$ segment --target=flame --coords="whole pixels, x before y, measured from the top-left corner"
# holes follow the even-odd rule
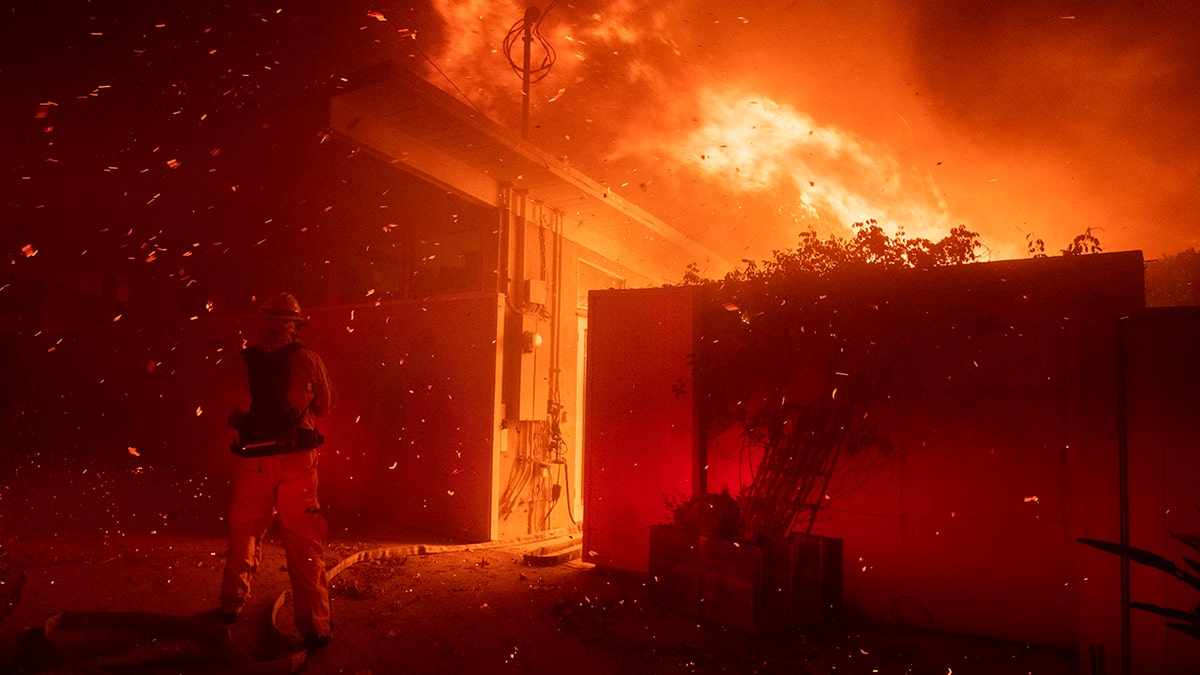
[[[626,83],[653,82],[658,88],[668,84],[660,66],[645,55],[648,45],[664,45],[675,54],[680,53],[668,36],[674,2],[665,2],[650,8],[630,0],[614,0],[599,10],[589,12],[578,7],[559,4],[552,10],[547,2],[538,28],[558,54],[552,69],[554,85],[532,92],[531,105],[548,104],[595,86],[598,78],[583,71],[605,69],[619,61],[620,74]],[[497,119],[512,123],[520,97],[520,81],[502,51],[503,37],[525,13],[525,3],[511,0],[432,0],[432,6],[443,24],[445,40],[435,46],[433,59],[441,74],[432,81],[454,96],[464,89],[470,93],[471,103]],[[540,62],[542,53],[533,53],[533,61]]]
[[[498,2],[486,0],[433,0],[432,7],[438,14],[444,26],[445,40],[438,43],[431,58],[442,76],[431,79],[435,84],[454,96],[465,96],[470,104],[483,110],[492,117],[512,123],[510,107],[519,99],[519,82],[502,53],[502,42],[508,27],[516,20],[523,16],[525,9],[522,3],[509,0]]]
[[[581,124],[588,130],[587,137],[608,145],[597,163],[575,162],[601,181],[618,172],[638,172],[635,181],[624,175],[612,182],[617,185],[639,184],[647,191],[639,198],[650,211],[668,215],[717,247],[757,243],[756,255],[795,244],[798,231],[844,232],[849,224],[874,218],[888,230],[901,230],[910,236],[940,238],[962,221],[953,218],[930,172],[902,163],[890,147],[825,122],[763,90],[749,91],[726,85],[731,75],[688,59],[679,46],[691,41],[678,18],[689,15],[687,2],[662,2],[651,7],[628,0],[616,0],[599,6],[557,5],[545,13],[538,29],[559,54],[549,77],[531,91],[532,116],[544,135],[535,142],[564,145],[550,130],[557,129],[581,153],[596,153],[595,147],[583,147]],[[488,116],[515,127],[521,84],[502,51],[503,36],[526,11],[520,2],[433,0],[446,36],[435,52],[439,73],[430,79],[455,95],[464,94]],[[706,195],[703,214],[691,203],[696,193]]]
[[[911,235],[940,238],[955,224],[930,174],[903,165],[887,147],[869,141],[848,130],[818,123],[811,115],[766,96],[703,90],[692,107],[695,127],[678,139],[662,136],[636,141],[627,152],[653,150],[669,163],[704,179],[715,187],[777,203],[788,221],[809,226],[842,226],[872,218]]]
[[[447,27],[448,39],[441,45],[440,60],[452,64],[474,64],[482,55],[492,53],[499,43],[499,38],[494,27],[500,23],[500,16],[507,15],[513,17],[520,17],[524,10],[520,2],[492,2],[488,0],[434,0],[433,7]]]

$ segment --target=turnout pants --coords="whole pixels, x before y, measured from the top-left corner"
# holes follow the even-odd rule
[[[281,455],[256,458],[238,458],[230,518],[230,534],[221,592],[221,608],[229,612],[240,612],[250,594],[251,581],[260,561],[262,541],[277,514],[280,525],[293,597],[295,623],[302,637],[332,635],[328,587],[323,550],[327,529],[317,498],[317,449]]]

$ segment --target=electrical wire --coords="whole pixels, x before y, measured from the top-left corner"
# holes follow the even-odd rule
[[[500,500],[500,518],[505,519],[514,512],[527,490],[532,493],[535,488],[531,487],[541,466],[545,464],[549,433],[548,424],[540,420],[519,420],[516,424],[516,431],[518,438],[517,448],[508,482]],[[534,501],[531,494],[529,502]]]
[[[464,101],[479,113],[484,113],[451,78],[418,46],[414,45],[414,48],[442,77],[451,86],[457,91]]]
[[[541,34],[540,27],[547,14],[559,3],[555,0],[549,4],[545,10],[538,13],[533,21],[528,20],[530,13],[529,9],[524,16],[512,25],[503,41],[503,49],[510,66],[518,76],[525,77],[523,58],[519,59],[514,59],[512,52],[528,29],[531,40],[536,43],[543,53],[541,63],[536,66],[531,66],[528,74],[530,83],[537,82],[546,77],[557,59],[557,54],[552,44]]]

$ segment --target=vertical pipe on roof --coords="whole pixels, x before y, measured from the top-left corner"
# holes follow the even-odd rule
[[[531,83],[531,48],[533,28],[540,14],[540,10],[535,6],[531,6],[526,9],[524,20],[523,39],[524,45],[522,79],[522,138],[526,140],[528,136],[529,116],[529,102]]]

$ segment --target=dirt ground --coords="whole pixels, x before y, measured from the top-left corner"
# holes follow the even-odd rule
[[[216,606],[223,552],[221,491],[188,478],[143,470],[66,467],[32,457],[6,462],[7,482],[0,489],[0,612],[0,673],[123,672],[150,673],[285,672],[372,674],[399,673],[892,673],[1061,674],[1077,672],[1073,657],[1056,650],[929,633],[852,619],[776,635],[752,636],[650,603],[645,579],[598,570],[577,560],[547,566],[530,564],[529,549],[464,547],[411,534],[380,533],[370,521],[331,510],[327,563],[331,566],[362,552],[419,544],[452,547],[444,552],[365,560],[344,568],[331,582],[335,637],[327,649],[306,658],[271,626],[272,606],[288,586],[283,551],[277,536],[270,536],[246,615],[228,629],[192,619]],[[286,602],[275,625],[289,628]],[[60,622],[47,632],[47,618],[60,613]]]

